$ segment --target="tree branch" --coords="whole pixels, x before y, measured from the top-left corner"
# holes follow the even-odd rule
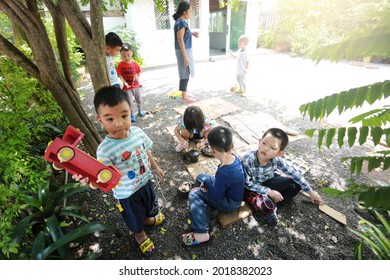
[[[11,43],[4,37],[0,34],[0,51],[10,58],[17,64],[28,72],[28,73],[41,82],[40,74],[39,70],[35,64],[20,51]]]

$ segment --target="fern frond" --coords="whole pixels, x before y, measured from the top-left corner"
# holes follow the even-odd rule
[[[373,84],[370,85],[352,89],[331,95],[315,101],[301,105],[299,111],[305,116],[307,112],[311,120],[317,120],[330,115],[337,107],[339,114],[349,109],[361,107],[366,102],[370,104],[390,96],[390,80],[386,80],[386,81]],[[382,118],[387,121],[388,116],[386,113]],[[383,109],[385,114],[388,109],[386,105]],[[375,112],[370,113],[374,114]]]

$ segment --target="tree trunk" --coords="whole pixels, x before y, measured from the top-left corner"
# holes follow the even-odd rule
[[[8,56],[46,86],[62,109],[71,124],[80,129],[85,135],[83,142],[88,152],[94,156],[96,155],[96,150],[101,138],[96,128],[82,107],[78,94],[74,89],[73,85],[66,80],[57,65],[57,61],[43,23],[38,12],[36,1],[29,1],[25,7],[20,1],[12,0],[0,1],[0,9],[13,21],[18,24],[25,34],[34,57],[34,61],[30,61],[11,44],[5,41],[3,36],[0,45],[0,51],[4,51]]]

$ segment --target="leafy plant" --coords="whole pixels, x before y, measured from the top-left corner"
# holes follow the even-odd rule
[[[383,260],[390,260],[390,242],[389,238],[390,234],[390,225],[388,221],[380,214],[376,210],[374,212],[381,223],[380,225],[376,225],[363,218],[359,222],[361,232],[349,228],[347,229],[362,239],[356,244],[355,249],[354,257],[359,260],[363,259],[363,253],[362,248],[363,244],[367,246],[375,255],[378,259]],[[390,214],[388,211],[386,215]]]
[[[141,67],[143,63],[143,58],[141,57],[139,52],[141,45],[137,39],[136,37],[136,33],[122,26],[115,26],[111,31],[116,33],[121,39],[124,43],[128,43],[132,46],[133,54],[133,58]],[[115,58],[115,62],[117,65],[121,59],[119,55]]]
[[[382,57],[390,57],[390,11],[377,11],[372,19],[373,25],[363,30],[354,31],[341,42],[318,50],[314,54],[314,59],[319,60],[327,57],[332,61],[338,61],[342,59],[350,59],[367,55],[376,55]],[[362,124],[357,126],[323,129],[311,129],[304,132],[311,137],[318,131],[318,145],[319,149],[324,143],[329,148],[335,137],[340,148],[347,142],[350,148],[357,142],[362,146],[370,137],[375,146],[379,144],[383,138],[388,148],[390,144],[390,129],[385,127],[390,121],[390,106],[386,105],[382,109],[371,110],[352,118],[349,122],[353,124]],[[300,106],[301,113],[309,115],[311,120],[320,119],[330,114],[337,109],[340,114],[349,109],[360,107],[366,102],[371,105],[380,99],[387,99],[390,95],[390,81],[386,81],[344,91]],[[390,228],[388,221],[375,210],[376,215],[383,225],[378,226],[364,219],[360,221],[360,231],[348,228],[352,232],[363,240],[355,245],[355,259],[363,259],[362,247],[364,243],[375,255],[379,259],[390,259],[390,244],[389,240]],[[390,210],[390,187],[388,182],[378,186],[368,186],[364,184],[359,184],[351,180],[345,192],[332,189],[325,190],[326,192],[342,196],[358,195],[358,203],[368,209],[375,209]],[[390,150],[387,148],[371,156],[342,158],[350,161],[350,173],[361,173],[364,161],[368,163],[368,171],[378,168],[384,171],[390,168]]]
[[[82,186],[78,183],[70,183],[58,188],[53,184],[46,182],[39,185],[38,196],[23,194],[20,199],[25,203],[24,208],[27,214],[14,228],[9,238],[12,240],[13,246],[5,255],[9,258],[48,259],[73,259],[75,258],[69,246],[70,243],[97,231],[110,230],[119,235],[119,230],[108,225],[97,223],[90,223],[87,217],[82,214],[81,207],[77,205],[65,205],[65,200],[75,194],[84,192],[90,188]],[[99,255],[91,255],[86,258],[95,258]],[[21,249],[20,252],[15,245],[18,244]],[[81,226],[81,222],[87,223]],[[61,229],[65,226],[65,230]]]
[[[328,57],[335,62],[345,58],[349,59],[359,56],[372,54],[384,57],[390,57],[390,11],[378,11],[372,21],[377,23],[366,29],[355,31],[348,35],[345,40],[334,45],[328,46],[315,52],[314,57],[317,60]],[[332,144],[334,138],[337,138],[338,146],[342,147],[346,141],[351,148],[357,141],[362,146],[370,137],[375,145],[379,144],[382,138],[388,147],[390,144],[390,129],[384,126],[390,122],[390,106],[387,105],[380,109],[370,110],[370,111],[352,118],[349,122],[353,124],[361,123],[361,127],[357,126],[325,129],[311,129],[304,132],[311,137],[318,131],[318,147],[324,144],[328,147]],[[390,95],[390,81],[385,81],[353,89],[332,95],[300,106],[301,113],[308,114],[311,120],[316,119],[320,119],[330,114],[337,109],[340,114],[347,110],[356,107],[360,107],[366,102],[371,105],[377,101],[383,99],[387,99]],[[385,186],[370,186],[370,188],[358,188],[359,201],[363,202],[366,207],[372,207],[385,210],[390,210],[390,203],[378,203],[383,200],[390,201],[390,191],[389,184]],[[368,163],[368,171],[378,168],[385,170],[389,169],[390,165],[389,148],[372,156],[343,158],[351,161],[350,172],[360,174],[363,166],[364,161]]]

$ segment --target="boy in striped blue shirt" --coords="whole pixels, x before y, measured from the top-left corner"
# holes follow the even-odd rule
[[[157,196],[153,184],[151,180],[153,176],[151,169],[153,169],[158,177],[163,178],[164,174],[155,161],[150,150],[153,144],[152,140],[140,128],[131,126],[131,113],[130,102],[128,94],[116,87],[112,86],[102,88],[95,93],[94,102],[95,109],[98,115],[97,119],[107,132],[106,136],[97,148],[97,159],[106,165],[114,165],[124,174],[117,186],[113,190],[114,197],[118,200],[117,206],[128,228],[135,234],[135,238],[141,250],[145,255],[149,255],[155,250],[155,246],[144,230],[144,225],[157,225],[162,223],[165,218],[159,209]],[[88,184],[88,178],[78,179],[83,185]],[[95,188],[92,184],[90,188]]]

